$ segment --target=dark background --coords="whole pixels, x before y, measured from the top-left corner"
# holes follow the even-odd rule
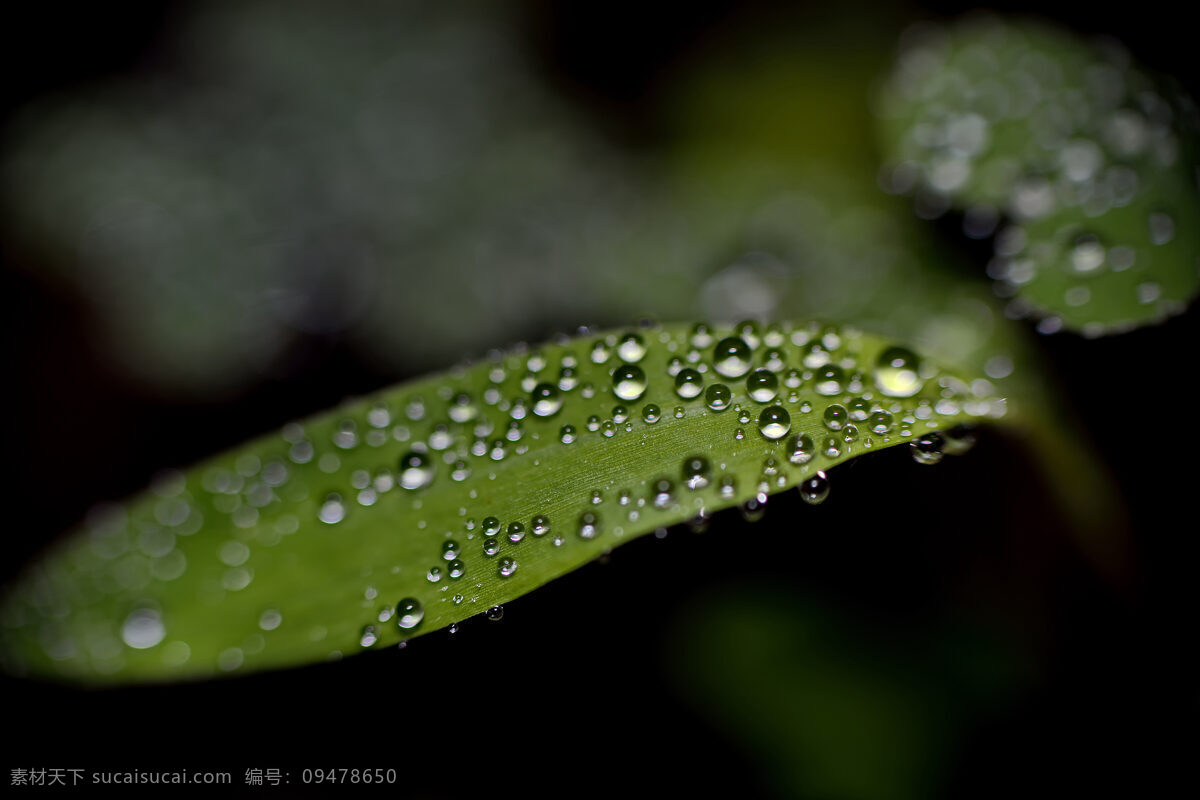
[[[952,607],[994,624],[1033,667],[1014,698],[971,717],[941,751],[935,793],[945,797],[1022,795],[1034,787],[1080,794],[1113,786],[1142,794],[1195,784],[1197,661],[1187,646],[1195,631],[1194,571],[1198,553],[1190,504],[1196,470],[1185,456],[1190,400],[1180,382],[1194,369],[1195,308],[1162,326],[1091,342],[1065,333],[1040,340],[1073,410],[1116,476],[1130,512],[1128,580],[1117,584],[1097,576],[1071,543],[1019,445],[987,430],[972,454],[929,469],[895,449],[849,464],[826,504],[810,509],[791,494],[772,499],[765,519],[751,525],[724,511],[702,535],[674,529],[665,540],[645,538],[507,607],[503,621],[470,620],[458,633],[424,636],[408,647],[295,670],[192,685],[91,692],[4,678],[3,705],[9,738],[2,767],[230,770],[237,786],[246,767],[325,767],[395,767],[403,796],[463,796],[483,791],[577,794],[643,793],[774,795],[782,790],[734,726],[709,712],[679,657],[680,630],[703,630],[709,599],[767,585],[840,611],[873,638],[924,637]],[[162,464],[186,464],[299,416],[411,376],[378,373],[335,335],[297,337],[279,373],[218,404],[162,397],[123,379],[91,344],[84,300],[41,280],[33,257],[2,236],[0,274],[6,363],[4,480],[7,487],[5,579],[97,501],[133,493]],[[788,14],[818,25],[835,12],[816,4],[697,2],[682,9],[625,1],[529,2],[521,5],[531,43],[561,91],[634,146],[656,136],[650,108],[662,83],[729,25]],[[5,11],[3,109],[102,77],[155,69],[171,62],[170,33],[181,4],[139,1],[115,9],[98,4],[48,3]],[[1176,76],[1197,96],[1193,30],[1168,3],[1100,6],[1053,4],[992,6],[1001,11],[1036,12],[1083,32],[1117,34],[1144,64]],[[965,7],[934,3],[879,12],[880,20],[959,13]],[[995,508],[995,525],[964,529],[966,510]],[[957,696],[936,686],[918,697],[954,705]],[[915,501],[904,525],[874,524]],[[962,242],[953,219],[944,221],[947,242]]]

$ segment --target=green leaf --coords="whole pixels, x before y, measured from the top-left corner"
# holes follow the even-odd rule
[[[642,534],[738,504],[762,505],[768,495],[799,484],[806,498],[818,503],[829,489],[824,470],[873,449],[912,443],[919,459],[940,459],[938,430],[1004,414],[1005,404],[987,380],[961,375],[877,336],[834,326],[742,324],[733,329],[671,325],[561,339],[544,346],[493,353],[483,362],[396,387],[272,434],[182,473],[164,473],[141,498],[97,510],[78,534],[50,553],[18,583],[3,605],[3,654],[8,670],[94,681],[177,679],[273,668],[337,657],[434,631],[511,600]]]
[[[1039,23],[974,18],[946,27],[927,26],[912,33],[880,95],[878,109],[886,166],[882,183],[892,191],[915,194],[919,213],[933,217],[950,208],[965,211],[964,230],[978,239],[989,234],[1003,217],[989,271],[1000,297],[1012,297],[1010,316],[1037,315],[1043,333],[1064,327],[1092,336],[1122,331],[1181,312],[1200,286],[1200,231],[1193,223],[1200,215],[1196,178],[1197,115],[1193,102],[1173,86],[1130,65],[1128,54],[1115,42],[1084,43],[1067,33]]]

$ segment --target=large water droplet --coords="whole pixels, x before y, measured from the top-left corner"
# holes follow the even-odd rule
[[[751,365],[752,352],[750,346],[742,339],[736,336],[723,339],[714,347],[713,356],[714,369],[721,375],[728,378],[738,378],[746,374]]]
[[[920,367],[919,358],[912,352],[902,347],[891,347],[884,350],[877,360],[874,376],[876,385],[884,395],[895,397],[911,397],[921,390],[923,383],[919,373]]]
[[[623,365],[615,370],[613,374],[613,390],[615,395],[621,399],[631,401],[640,398],[646,391],[647,383],[644,371],[636,365]]]
[[[763,409],[759,416],[758,427],[763,436],[772,440],[778,440],[787,434],[790,429],[790,415],[784,408],[778,405],[774,405]]]
[[[828,497],[830,490],[830,484],[824,472],[819,470],[813,475],[806,478],[799,484],[798,489],[802,499],[807,503],[813,505],[820,504]]]
[[[675,376],[675,390],[678,396],[683,399],[692,399],[699,395],[703,389],[703,379],[701,374],[697,370],[690,368],[684,368]]]
[[[748,375],[746,380],[747,394],[755,401],[759,403],[767,403],[775,399],[778,393],[778,377],[768,369],[756,369]]]
[[[411,450],[400,460],[399,469],[399,482],[402,487],[409,490],[416,490],[429,485],[433,479],[434,471],[431,461],[425,454]]]
[[[942,435],[935,433],[929,433],[922,436],[910,444],[910,451],[916,463],[929,465],[938,463],[942,460],[944,453],[944,441]]]
[[[801,465],[809,462],[814,457],[815,447],[813,441],[807,434],[798,434],[790,439],[787,446],[788,458],[791,463]]]
[[[617,346],[617,354],[620,359],[627,363],[635,363],[641,360],[646,353],[646,348],[643,340],[641,336],[632,332],[624,335]]]
[[[557,413],[562,408],[563,399],[557,387],[548,383],[540,383],[532,390],[531,397],[533,414],[540,417],[549,417]]]
[[[723,411],[729,407],[732,399],[732,394],[729,388],[723,384],[717,383],[709,386],[705,394],[705,402],[709,408],[715,411]]]

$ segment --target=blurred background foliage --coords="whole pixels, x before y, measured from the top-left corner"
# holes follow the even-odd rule
[[[235,682],[92,693],[7,681],[5,694],[28,733],[13,760],[227,767],[232,751],[262,767],[405,764],[412,795],[459,796],[514,781],[611,789],[645,774],[664,789],[815,798],[885,798],[1009,794],[1037,779],[1060,788],[1171,783],[1192,743],[1171,721],[1196,709],[1195,660],[1184,653],[1193,605],[1185,566],[1196,554],[1175,523],[1191,469],[1139,433],[1146,388],[1135,376],[1179,374],[1170,354],[1195,337],[1195,312],[1117,338],[1039,337],[1028,322],[1009,320],[984,271],[992,246],[962,236],[962,213],[921,220],[909,200],[883,193],[871,102],[911,22],[968,11],[951,4],[699,2],[683,10],[633,3],[139,2],[128,7],[26,9],[9,31],[0,197],[10,369],[8,483],[17,499],[6,577],[95,502],[136,491],[159,467],[182,465],[339,400],[520,339],[639,318],[829,317],[879,329],[990,375],[1010,392],[1039,451],[1018,435],[986,432],[972,456],[930,471],[885,452],[836,473],[832,499],[818,509],[781,497],[756,525],[718,514],[707,534],[634,542],[611,558],[512,605],[501,624],[480,622],[398,651]],[[1058,5],[996,10],[1039,13],[1083,35],[1118,34],[1139,61],[1197,91],[1186,30],[1166,3],[1137,10]],[[63,742],[66,723],[84,717],[98,734],[166,733],[134,746],[118,735]],[[228,747],[218,750],[196,721],[213,713]]]

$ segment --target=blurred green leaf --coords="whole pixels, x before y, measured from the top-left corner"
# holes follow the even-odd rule
[[[965,212],[964,230],[975,238],[986,237],[1000,224],[989,272],[1001,297],[1011,297],[1009,316],[1039,316],[1039,329],[1048,333],[1063,327],[1091,336],[1119,332],[1181,312],[1200,286],[1200,231],[1193,223],[1200,215],[1196,178],[1197,113],[1193,102],[1175,87],[1136,68],[1120,44],[1107,40],[1090,44],[1047,24],[974,17],[947,26],[927,25],[910,30],[891,76],[878,93],[881,138],[887,163],[881,180],[890,191],[915,194],[918,212],[932,218],[951,208]]]

